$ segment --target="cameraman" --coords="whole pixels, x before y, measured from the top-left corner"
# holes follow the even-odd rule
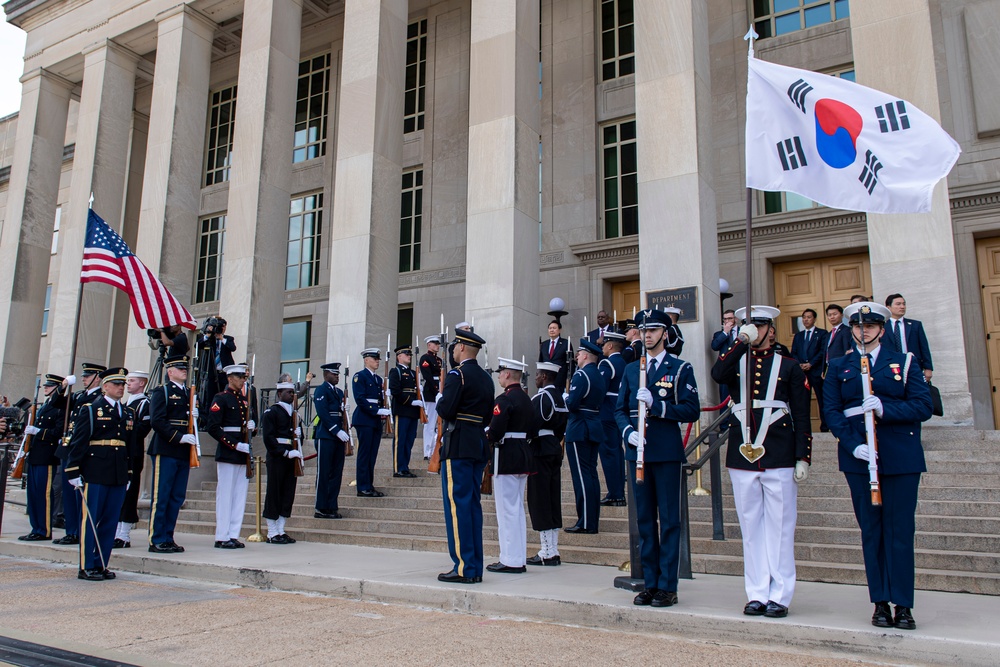
[[[187,355],[189,348],[189,342],[186,334],[182,329],[180,324],[158,329],[151,329],[147,330],[151,343],[151,348],[165,350],[166,355],[171,357]]]
[[[202,329],[203,333],[199,335],[197,343],[200,352],[209,354],[209,367],[214,368],[216,372],[208,374],[209,380],[208,396],[209,400],[217,394],[225,389],[228,383],[224,368],[235,364],[233,353],[237,348],[233,337],[225,335],[227,321],[220,317],[210,317],[205,322]]]

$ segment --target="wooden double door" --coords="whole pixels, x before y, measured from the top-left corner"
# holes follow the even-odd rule
[[[991,386],[994,421],[994,428],[1000,429],[1000,238],[995,237],[977,240],[977,259],[981,288],[981,295]]]

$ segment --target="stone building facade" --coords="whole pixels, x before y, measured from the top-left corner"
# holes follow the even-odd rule
[[[0,321],[0,384],[6,394],[28,393],[37,372],[68,372],[88,199],[199,319],[221,313],[243,356],[253,353],[260,381],[336,359],[360,368],[360,349],[437,333],[441,324],[473,319],[495,355],[535,357],[551,297],[567,303],[564,333],[577,338],[601,307],[624,319],[646,294],[683,289],[685,353],[706,389],[720,307],[746,302],[744,142],[747,25],[756,24],[758,58],[856,80],[908,100],[939,120],[964,149],[956,168],[936,189],[932,214],[886,216],[839,212],[785,193],[749,193],[754,217],[752,275],[755,301],[777,303],[784,311],[778,337],[789,341],[802,308],[846,303],[851,293],[906,295],[910,315],[925,322],[949,422],[994,428],[994,387],[1000,380],[1000,80],[1000,0],[866,2],[843,0],[334,0],[7,0],[7,19],[27,32],[21,109],[0,122]],[[152,363],[145,335],[131,319],[127,298],[104,285],[86,285],[77,358],[146,368]]]

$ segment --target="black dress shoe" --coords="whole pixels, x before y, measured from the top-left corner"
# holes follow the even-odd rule
[[[895,615],[893,624],[897,629],[912,630],[916,630],[916,624],[911,612],[910,608],[904,607],[897,605],[895,609]]]
[[[17,537],[19,541],[36,541],[47,540],[51,537],[35,533],[30,533],[25,535]]]
[[[53,540],[53,543],[59,545],[79,545],[79,537],[74,535],[67,535],[62,538],[57,539]]]
[[[561,563],[561,559],[559,555],[556,555],[550,558],[542,558],[539,554],[526,560],[527,565],[548,566],[559,566]]]
[[[416,478],[417,476],[409,470],[406,470],[399,474],[404,477],[407,478]]]
[[[890,607],[888,602],[877,602],[875,605],[875,609],[871,621],[873,626],[885,628],[893,627],[894,624]]]
[[[283,536],[288,544],[292,544],[296,543],[296,540],[291,537],[286,533],[284,533]]]
[[[185,548],[172,541],[170,541],[164,544],[167,546],[175,553],[183,553],[185,550]]]
[[[431,457],[425,456],[423,458],[424,461],[429,461]]]
[[[486,569],[491,572],[498,573],[522,573],[526,572],[526,566],[521,566],[517,567],[504,565],[502,562],[497,562],[487,566]]]
[[[564,529],[564,532],[568,533],[583,534],[597,534],[599,530],[595,529],[586,529],[579,526],[574,526]]]
[[[743,613],[746,615],[757,616],[764,615],[766,610],[767,605],[759,601],[755,600],[747,603],[744,608]]]
[[[235,549],[240,548],[231,540],[224,541],[215,541],[214,545],[215,548],[228,549]]]
[[[483,579],[484,578],[480,575],[481,576],[476,576],[472,578],[473,583],[482,583]]]
[[[452,570],[451,572],[438,574],[437,580],[446,583],[451,583],[472,584],[477,582],[472,578],[459,575],[456,570]]]
[[[267,543],[274,544],[290,544],[287,540],[284,535],[276,535],[272,537],[268,537]]]
[[[57,529],[65,529],[65,521],[63,517],[57,517],[52,520],[52,525],[51,523],[52,528]]]
[[[599,504],[602,506],[612,506],[616,507],[625,506],[628,504],[624,498],[620,499],[614,499],[605,497],[607,498],[602,499]]]
[[[152,553],[170,554],[175,552],[172,548],[169,543],[163,543],[159,544],[149,544],[148,551]]]
[[[342,515],[335,511],[333,512],[319,511],[317,510],[314,514],[314,518],[329,519],[338,519],[342,518]]]
[[[769,600],[766,605],[765,616],[772,618],[782,618],[788,616],[788,607]]]
[[[103,581],[105,578],[103,569],[81,569],[78,573],[78,579],[90,581]]]
[[[115,538],[113,545],[113,549],[130,548],[130,542],[127,542],[119,538]]]
[[[357,491],[357,496],[362,497],[373,497],[375,498],[384,497],[385,494],[379,491],[372,489],[374,490],[361,490]]]
[[[676,591],[671,591],[657,590],[652,599],[651,606],[656,607],[669,607],[678,603],[678,597]]]
[[[636,595],[632,603],[637,606],[650,606],[657,591],[656,589],[646,589]]]
[[[104,569],[102,574],[104,579],[107,580],[111,580],[116,578],[116,574],[114,572],[107,569]]]
[[[241,542],[237,539],[232,537],[229,541],[236,546],[234,547],[240,549],[245,548],[245,544]]]

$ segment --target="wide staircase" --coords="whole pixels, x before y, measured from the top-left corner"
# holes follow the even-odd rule
[[[921,589],[1000,595],[1000,433],[948,428],[926,428],[923,440],[929,471],[921,480],[916,539],[916,584]],[[354,476],[354,458],[347,459],[340,502],[341,520],[313,519],[315,462],[307,462],[305,476],[299,479],[295,505],[285,530],[299,540],[447,553],[447,545],[439,476],[427,474],[419,439],[414,447],[411,468],[417,479],[392,478],[391,441],[382,440],[376,472],[376,487],[387,494],[382,498],[359,498],[350,483]],[[799,486],[796,544],[797,573],[800,580],[861,584],[865,582],[859,531],[855,522],[846,481],[837,469],[835,440],[829,434],[816,434],[813,461],[808,480]],[[714,540],[710,495],[689,495],[692,568],[694,573],[743,574],[741,538],[727,472],[722,472],[724,540]],[[598,535],[561,534],[560,553],[565,562],[618,566],[628,560],[628,508],[603,508]],[[209,534],[214,532],[215,482],[203,482],[200,489],[189,489],[176,531]],[[499,554],[493,498],[484,496],[484,548],[487,559]],[[563,525],[572,525],[576,517],[568,466],[563,469]],[[244,536],[254,531],[254,482],[250,483]],[[529,523],[529,556],[537,551],[538,540]],[[702,484],[708,489],[709,472],[706,465]]]

